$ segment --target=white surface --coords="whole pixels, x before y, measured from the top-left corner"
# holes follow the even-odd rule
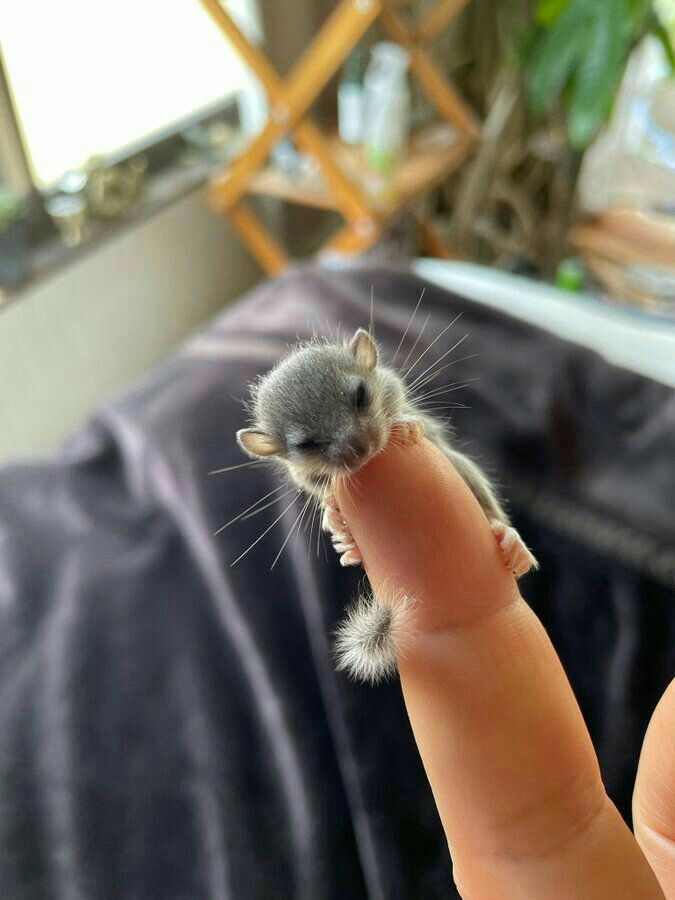
[[[115,5],[93,3],[88,0],[58,0],[36,4],[10,0],[0,4],[0,30],[3,56],[35,174],[41,186],[55,181],[68,169],[80,167],[90,155],[110,153],[134,143],[246,86],[250,79],[243,63],[197,0],[116,0]],[[227,8],[250,35],[257,31],[252,0],[229,0]]]
[[[599,353],[610,362],[675,387],[675,318],[669,319],[610,304],[588,295],[564,292],[554,287],[500,271],[472,264],[425,259],[414,262],[413,270],[422,278],[514,317],[531,323]]]
[[[0,313],[0,463],[11,457],[32,456],[51,450],[95,408],[109,396],[129,386],[228,301],[250,286],[259,275],[247,252],[241,247],[223,218],[214,216],[208,209],[199,190],[140,225],[130,229],[21,296]]]

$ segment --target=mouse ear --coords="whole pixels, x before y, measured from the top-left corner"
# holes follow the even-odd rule
[[[352,338],[349,344],[349,349],[353,356],[358,366],[368,371],[372,371],[376,367],[378,360],[378,351],[375,343],[368,332],[364,328],[359,328]]]
[[[256,458],[277,455],[281,453],[283,448],[281,442],[273,436],[251,428],[239,430],[236,435],[237,440],[240,446],[248,455]]]

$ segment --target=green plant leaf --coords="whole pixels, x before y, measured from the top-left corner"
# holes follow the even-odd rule
[[[529,60],[527,84],[529,102],[534,112],[542,114],[548,111],[572,76],[584,53],[586,31],[589,22],[593,17],[593,7],[588,4],[587,0],[573,0],[551,27],[544,31],[541,38],[533,49]],[[603,4],[611,0],[602,0]]]
[[[533,22],[530,22],[521,30],[515,36],[511,53],[516,62],[523,67],[528,67],[534,50],[541,39],[542,31],[540,27]]]
[[[535,21],[544,27],[548,27],[554,23],[569,4],[569,0],[540,0],[536,8],[534,14]]]
[[[647,26],[649,29],[661,43],[665,52],[672,72],[675,71],[675,51],[668,31],[664,26],[662,22],[656,14],[652,12],[647,22]]]
[[[641,31],[648,16],[652,10],[653,0],[628,0],[629,10],[629,19],[633,33]]]
[[[626,28],[626,21],[629,14],[628,0],[604,0],[594,6],[593,15],[588,24],[584,52],[573,78],[569,95],[567,99],[568,131],[570,142],[575,149],[584,149],[593,138],[610,111],[630,47],[630,34]]]

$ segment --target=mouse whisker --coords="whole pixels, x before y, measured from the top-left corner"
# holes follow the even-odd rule
[[[423,392],[424,393],[415,393],[415,397],[422,399],[428,396],[432,396],[450,389],[467,384],[480,379],[480,376],[475,376],[470,378],[463,378],[453,382],[448,382]],[[421,390],[418,387],[416,391]]]
[[[432,414],[434,410],[466,409],[471,408],[464,404],[457,402],[446,402],[448,403],[438,404],[432,406],[424,405],[419,405],[425,414]]]
[[[435,360],[411,382],[411,386],[415,386],[419,381],[423,379],[425,375],[435,368],[438,364],[450,354],[468,338],[469,334],[468,332],[456,342],[452,347],[447,350],[436,360]],[[405,377],[407,378],[411,370],[408,370]]]
[[[321,518],[323,511],[323,506],[320,498],[315,496],[314,499],[314,505],[311,520],[308,545],[311,549],[312,543],[312,537],[314,526],[317,523],[316,552],[317,560],[319,557],[319,550],[322,533],[321,522]]]
[[[304,523],[304,517],[299,528],[296,537],[294,553],[297,546],[298,537],[301,531],[307,532],[307,526],[309,526],[309,535],[307,543],[311,553],[313,531],[316,517],[317,502],[315,497],[312,495],[312,502],[309,507],[310,513],[308,523]]]
[[[223,531],[235,522],[247,516],[256,506],[264,501],[269,497],[278,493],[285,488],[287,489],[285,494],[275,499],[280,500],[293,490],[293,488],[288,488],[288,485],[284,484],[274,489],[258,499],[252,504],[217,530],[213,536],[217,536]]]
[[[300,512],[293,523],[284,541],[281,546],[270,567],[270,572],[274,569],[284,550],[299,524],[301,518],[303,517],[311,502],[312,496],[310,495],[303,505]]]
[[[261,533],[257,539],[250,544],[248,548],[239,555],[230,565],[231,568],[238,563],[251,549],[257,545],[262,538],[266,536],[269,532],[283,517],[293,505],[302,493],[299,489],[291,501],[277,518]]]
[[[427,326],[430,319],[430,313],[426,318],[414,342],[401,366],[401,370],[405,369],[406,366],[410,358],[414,352],[417,346],[425,331]]]
[[[476,377],[463,380],[463,381],[451,383],[446,386],[435,388],[419,395],[415,395],[415,403],[417,404],[426,400],[442,396],[445,394],[456,391],[468,386],[473,382],[480,379]]]
[[[349,497],[349,479],[342,473],[335,473],[332,480],[331,487],[331,491],[332,495],[336,495],[336,487],[339,485],[342,490],[343,488]]]
[[[408,323],[403,333],[393,358],[392,361],[392,366],[394,364],[403,344],[424,296],[426,288],[423,287],[419,298]]]
[[[435,379],[436,375],[452,365],[468,360],[476,356],[478,354],[472,354],[454,359],[444,365],[434,370],[434,366],[438,366],[448,354],[444,353],[428,370],[429,374],[423,373],[414,380],[409,387],[413,390],[419,390],[431,381]],[[455,350],[454,346],[451,350]]]
[[[247,467],[266,465],[264,460],[254,460],[249,462],[234,465],[209,471],[206,475],[211,476]]]
[[[353,477],[346,477],[344,480],[344,484],[346,488],[348,496],[353,500],[354,494],[359,499],[363,499],[363,492],[358,483]]]
[[[429,375],[421,382],[416,381],[414,388],[414,390],[419,390],[427,384],[435,379],[442,372],[448,368],[458,363],[474,358],[478,354],[473,354],[455,359],[436,370]],[[409,390],[412,388],[409,385]]]
[[[418,357],[405,373],[404,378],[407,378],[420,361],[436,343],[458,320],[462,315],[461,311],[449,324],[445,326]]]
[[[311,494],[312,504],[310,507],[312,509],[309,520],[309,532],[308,545],[311,549],[313,531],[317,514],[317,510],[321,508],[320,501],[315,494]],[[296,548],[297,546],[297,533],[296,535]],[[303,526],[301,522],[301,529]],[[319,531],[321,530],[319,526]],[[298,531],[299,534],[300,529]]]
[[[245,515],[241,517],[240,521],[245,521],[257,515],[261,512],[275,504],[281,501],[287,496],[295,489],[291,488],[283,494],[264,505]]]
[[[325,542],[323,539],[323,531],[321,527],[321,519],[323,508],[321,504],[317,501],[315,508],[315,514],[317,517],[317,527],[316,550],[316,557],[319,558],[320,552],[320,547],[323,547],[324,555],[327,561],[328,560],[328,556],[326,552]]]

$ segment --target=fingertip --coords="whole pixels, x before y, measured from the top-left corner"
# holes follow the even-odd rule
[[[515,580],[506,567],[492,528],[475,497],[445,455],[426,439],[405,447],[393,445],[376,457],[347,483],[336,487],[341,509],[362,555],[369,578],[376,592],[389,584],[420,600],[420,628],[435,630],[469,621],[519,596]]]

